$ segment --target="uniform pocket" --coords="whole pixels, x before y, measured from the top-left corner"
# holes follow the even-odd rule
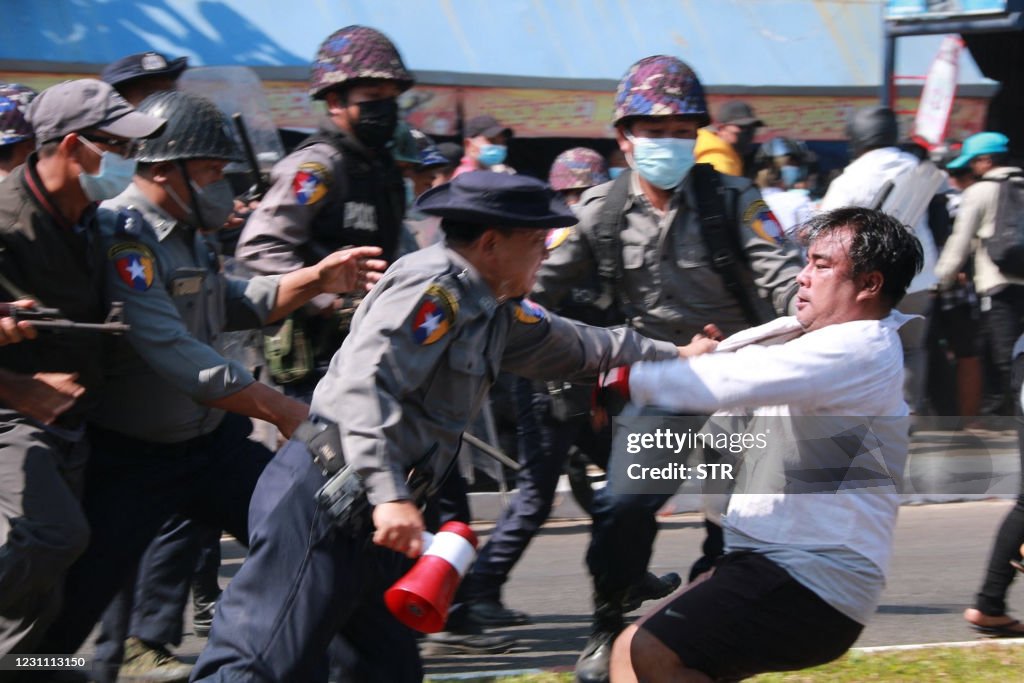
[[[487,386],[488,361],[484,354],[472,344],[465,342],[454,342],[447,351],[447,362],[440,364],[425,395],[429,410],[458,420],[466,420]]]

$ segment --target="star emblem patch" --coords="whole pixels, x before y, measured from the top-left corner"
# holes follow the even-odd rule
[[[743,219],[759,237],[773,244],[778,244],[785,240],[785,234],[781,224],[771,211],[765,202],[761,200],[757,200],[748,207],[744,214]]]
[[[429,287],[413,316],[412,325],[412,332],[414,340],[421,346],[432,344],[443,338],[451,329],[458,311],[458,301],[445,287],[435,283]]]
[[[572,233],[572,228],[566,228],[558,228],[549,230],[545,240],[545,246],[548,251],[553,250],[565,242]]]
[[[137,243],[121,243],[112,247],[108,253],[108,258],[112,263],[117,275],[127,286],[137,291],[146,291],[153,285],[155,270],[155,260],[151,251],[144,245]]]
[[[528,324],[535,324],[543,320],[546,316],[545,310],[539,305],[524,297],[514,309],[515,318],[521,323]]]
[[[331,177],[326,167],[319,163],[313,162],[307,162],[300,165],[293,179],[293,191],[298,205],[312,205],[319,201],[326,195]]]

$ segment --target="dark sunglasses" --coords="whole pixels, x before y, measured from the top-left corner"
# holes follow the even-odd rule
[[[123,139],[106,137],[90,133],[88,134],[80,134],[80,136],[91,142],[104,145],[111,148],[114,151],[122,156],[127,157],[131,156],[135,146],[135,141],[130,139],[128,140]]]

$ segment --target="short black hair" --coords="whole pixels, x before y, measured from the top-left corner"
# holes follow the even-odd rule
[[[924,260],[922,246],[910,227],[899,222],[896,218],[877,210],[852,206],[837,209],[819,214],[805,223],[800,230],[801,241],[807,245],[824,236],[831,235],[846,229],[852,232],[849,254],[853,276],[876,271],[883,275],[882,295],[892,307],[896,306],[903,297],[911,281],[922,269]]]
[[[463,247],[471,245],[487,231],[493,229],[507,236],[513,234],[517,228],[501,226],[492,226],[455,220],[448,218],[442,218],[440,227],[445,234],[445,243],[452,247]]]

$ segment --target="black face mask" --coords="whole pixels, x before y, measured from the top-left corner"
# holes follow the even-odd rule
[[[359,103],[359,116],[353,127],[355,135],[363,145],[371,149],[381,149],[392,140],[398,120],[398,106],[395,98],[386,98]]]

